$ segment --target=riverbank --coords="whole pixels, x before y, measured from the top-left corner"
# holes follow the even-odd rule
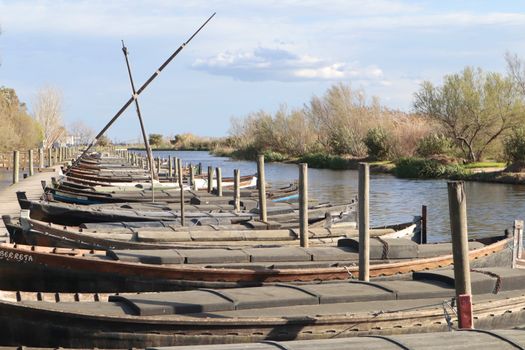
[[[463,164],[447,164],[433,159],[411,158],[403,158],[397,161],[372,161],[366,158],[352,158],[318,153],[305,155],[301,157],[288,157],[276,152],[265,152],[265,160],[269,162],[292,163],[290,164],[307,163],[310,168],[337,170],[357,170],[359,162],[369,162],[371,173],[379,173],[391,174],[399,178],[412,179],[443,179],[473,181],[525,185],[525,173],[519,173],[505,172],[505,163],[497,162],[482,162]],[[223,150],[211,153],[215,156],[228,157],[238,160],[251,160],[246,154],[233,150]]]

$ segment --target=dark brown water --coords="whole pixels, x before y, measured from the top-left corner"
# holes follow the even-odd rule
[[[448,204],[446,180],[413,180],[399,179],[387,174],[371,174],[370,190],[371,221],[373,225],[393,223],[410,220],[412,216],[420,214],[422,205],[428,205],[428,213],[429,241],[448,239],[449,235]],[[511,228],[514,220],[525,218],[525,185],[511,185],[468,182],[465,184],[467,197],[469,233],[473,235],[486,235],[502,233],[505,228]],[[357,193],[357,172],[352,170],[339,171],[320,169],[309,169],[309,196],[322,201],[343,202],[352,199]],[[179,152],[157,152],[164,158],[169,154],[181,158],[184,162],[201,163],[205,166],[222,167],[223,176],[232,176],[234,168],[239,168],[242,174],[252,174],[256,172],[255,162],[229,160],[230,158],[214,157],[205,152],[177,151]],[[298,166],[291,164],[269,163],[265,166],[267,181],[273,184],[285,184],[298,178]]]

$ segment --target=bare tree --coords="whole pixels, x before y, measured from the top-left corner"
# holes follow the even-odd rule
[[[43,133],[43,147],[46,148],[52,147],[52,145],[62,137],[65,131],[62,121],[62,93],[57,88],[48,86],[40,89],[36,97],[33,107],[34,118],[40,123]]]
[[[78,144],[85,145],[89,144],[93,138],[95,134],[93,130],[82,121],[79,120],[72,123],[69,128],[69,134],[74,137],[74,141]]]

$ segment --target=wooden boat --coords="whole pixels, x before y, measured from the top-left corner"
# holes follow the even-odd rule
[[[270,344],[274,341],[341,338],[365,335],[376,337],[418,333],[417,340],[425,332],[446,332],[457,325],[457,318],[452,305],[455,293],[453,270],[414,273],[411,280],[371,282],[348,281],[344,282],[296,285],[282,284],[271,286],[223,290],[211,289],[181,292],[109,295],[98,293],[93,295],[85,294],[0,292],[0,322],[6,326],[0,328],[0,337],[5,345],[22,345],[43,347],[112,348],[134,348],[264,341]],[[475,269],[472,273],[473,311],[476,328],[488,330],[525,326],[525,320],[525,271],[506,268]],[[228,349],[245,349],[245,345],[229,345]],[[442,340],[450,337],[452,333],[443,333]],[[474,333],[481,338],[482,334]]]
[[[156,249],[179,248],[224,248],[236,246],[255,246],[298,245],[299,235],[299,229],[267,229],[259,222],[249,222],[244,225],[234,225],[223,228],[215,225],[205,225],[185,227],[172,226],[155,228],[145,228],[125,227],[109,229],[78,227],[67,227],[28,218],[20,217],[18,222],[14,222],[10,216],[3,216],[4,222],[10,234],[11,243],[53,247],[92,249]],[[310,245],[336,245],[339,239],[358,236],[357,228],[345,226],[340,227],[334,226],[329,228],[313,226],[309,228]],[[407,238],[416,242],[420,242],[420,218],[416,217],[413,221],[405,223],[372,228],[370,232],[371,237],[379,236],[383,238]]]
[[[17,245],[11,244],[0,244],[0,289],[85,292],[92,291],[153,291],[216,287],[225,288],[260,285],[270,283],[292,283],[313,281],[340,280],[355,278],[358,270],[356,264],[358,244],[355,239],[340,240],[339,247],[316,247],[304,248],[298,247],[185,249],[101,251]],[[411,241],[400,239],[378,239],[371,247],[370,277],[389,276],[449,266],[452,262],[451,247],[450,243],[418,245]],[[512,237],[492,237],[472,241],[469,255],[472,267],[493,266],[510,266],[512,258]]]
[[[139,210],[121,208],[117,209],[103,209],[99,207],[85,206],[56,202],[41,201],[29,201],[23,192],[17,192],[18,200],[21,208],[30,210],[32,218],[39,220],[57,223],[65,225],[79,225],[83,223],[129,221],[156,221],[160,220],[171,221],[179,221],[181,216],[179,211],[162,209],[154,206],[150,206],[151,210],[144,210],[144,206]],[[309,222],[314,223],[321,220],[325,220],[327,215],[334,216],[339,216],[344,220],[355,221],[355,202],[341,205],[320,204],[309,208]],[[216,218],[218,225],[223,220],[228,220],[230,224],[253,219],[259,216],[257,208],[252,210],[236,213],[228,211],[215,213],[204,211],[191,211],[184,214],[187,221],[196,218]],[[298,218],[297,211],[284,203],[277,203],[267,208],[268,220],[275,221],[282,223],[297,222]]]

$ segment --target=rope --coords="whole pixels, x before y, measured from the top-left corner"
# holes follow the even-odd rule
[[[389,251],[389,247],[388,242],[387,242],[380,237],[375,237],[382,245],[383,247],[381,260],[386,260],[388,257]]]

